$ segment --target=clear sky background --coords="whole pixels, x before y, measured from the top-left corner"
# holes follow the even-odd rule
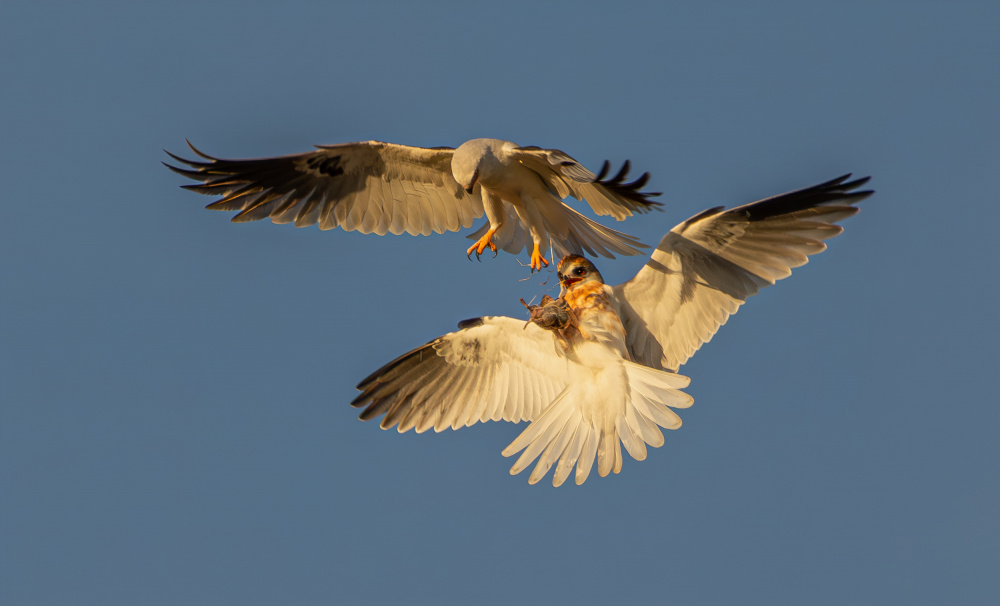
[[[3,1],[0,12],[0,600],[4,604],[322,604],[349,603],[1000,604],[1000,358],[997,176],[1000,169],[1000,4],[989,2],[388,3],[198,2],[139,3]],[[512,461],[499,453],[524,427],[494,423],[442,434],[400,435],[357,420],[354,385],[378,366],[480,314],[525,315],[517,299],[555,293],[552,274],[530,277],[511,255],[469,263],[464,234],[380,237],[260,223],[233,225],[161,165],[162,148],[185,153],[184,138],[221,157],[255,157],[307,151],[311,145],[372,139],[435,147],[486,136],[563,149],[592,168],[630,158],[663,195],[664,211],[612,225],[653,244],[675,224],[710,206],[748,202],[852,172],[871,176],[876,193],[823,255],[750,301],[685,368],[696,403],[644,463],[626,459],[622,474],[557,489],[507,475]],[[611,284],[629,280],[645,260],[637,257],[597,262]]]

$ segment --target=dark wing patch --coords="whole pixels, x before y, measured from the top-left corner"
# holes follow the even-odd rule
[[[843,202],[847,205],[852,205],[872,195],[874,190],[853,191],[869,182],[870,176],[846,182],[852,175],[849,173],[840,177],[818,185],[775,196],[733,209],[729,212],[739,211],[751,222],[764,220],[777,216],[787,214],[837,201]]]
[[[330,177],[336,177],[344,174],[343,170],[340,166],[341,156],[335,156],[327,157],[317,156],[309,158],[305,161],[305,165],[312,170],[320,174]]]
[[[359,408],[364,407],[358,418],[366,421],[385,414],[380,426],[385,430],[397,424],[410,409],[414,394],[422,386],[441,378],[448,367],[447,361],[436,353],[435,346],[441,339],[434,340],[395,359],[374,372],[357,385],[357,389],[363,392],[350,403],[352,407]]]
[[[609,161],[605,160],[593,183],[602,186],[619,197],[631,203],[628,207],[634,212],[642,213],[661,207],[661,203],[649,200],[649,198],[661,195],[661,192],[642,192],[642,188],[648,183],[650,175],[647,171],[633,181],[625,183],[625,179],[631,167],[630,161],[626,160],[617,174],[613,177],[607,179],[611,166]]]
[[[468,195],[452,178],[450,165],[454,149],[444,147],[431,149],[373,141],[318,146],[316,151],[277,157],[233,160],[213,157],[191,147],[201,160],[190,160],[167,152],[180,166],[166,165],[170,170],[200,183],[181,187],[203,194],[222,196],[208,209],[235,211],[234,222],[245,222],[268,218],[276,224],[294,223],[297,228],[316,225],[323,230],[337,228],[364,233],[426,235],[470,227],[483,213],[480,197]]]
[[[482,317],[467,319],[459,322],[457,326],[460,329],[472,328],[484,324],[484,321]]]
[[[211,210],[240,211],[233,217],[232,222],[254,221],[278,214],[307,198],[312,197],[298,215],[308,215],[321,197],[311,195],[321,188],[331,193],[330,198],[341,197],[360,190],[365,186],[362,175],[345,175],[341,155],[327,150],[278,157],[254,159],[226,159],[213,157],[197,149],[188,141],[191,150],[206,161],[188,160],[164,150],[172,159],[191,168],[181,168],[164,163],[173,172],[202,183],[181,186],[185,189],[207,195],[222,195],[221,199],[207,206]],[[378,153],[370,153],[366,159],[371,163],[369,173],[380,174],[385,168]]]

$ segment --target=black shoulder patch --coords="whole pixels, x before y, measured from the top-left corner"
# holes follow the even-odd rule
[[[336,177],[344,174],[343,170],[340,166],[341,156],[332,156],[318,155],[309,158],[305,161],[308,168],[328,177]]]
[[[475,327],[484,324],[484,319],[480,317],[460,321],[457,325],[459,329],[466,329]]]

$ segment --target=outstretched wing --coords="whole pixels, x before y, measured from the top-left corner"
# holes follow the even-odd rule
[[[359,416],[364,421],[385,414],[380,424],[383,430],[396,426],[401,433],[413,428],[419,433],[431,428],[438,432],[448,427],[455,429],[482,421],[495,420],[518,421],[535,419],[569,384],[568,362],[552,333],[533,324],[507,317],[485,317],[460,323],[459,331],[447,334],[390,362],[362,381],[357,388],[362,392],[350,405],[364,409]]]
[[[629,350],[635,361],[656,368],[676,369],[690,358],[746,300],[763,288],[791,274],[791,269],[806,264],[809,256],[825,250],[824,241],[844,231],[836,223],[859,212],[854,205],[872,194],[871,190],[855,191],[868,181],[868,177],[848,182],[849,174],[820,185],[784,194],[728,210],[718,207],[704,212],[675,227],[663,238],[649,261],[632,280],[613,288],[614,298],[625,327]]]
[[[586,200],[597,215],[611,215],[617,220],[622,220],[634,214],[647,212],[663,205],[648,198],[661,195],[655,192],[645,192],[641,191],[650,178],[648,172],[631,182],[624,182],[630,169],[630,163],[627,159],[615,176],[608,178],[610,163],[605,161],[599,174],[595,174],[564,152],[557,150],[534,147],[519,147],[513,151],[519,160],[538,174],[560,198],[571,196],[579,200]]]
[[[370,141],[317,147],[317,151],[271,158],[231,160],[212,157],[189,145],[204,161],[188,160],[167,152],[175,160],[191,168],[180,168],[164,163],[172,171],[202,183],[182,186],[198,193],[223,196],[206,208],[217,210],[239,211],[232,222],[246,222],[269,218],[275,223],[294,223],[298,228],[317,224],[324,230],[340,227],[348,231],[358,230],[362,233],[428,235],[432,232],[457,231],[471,224],[484,213],[480,196],[467,194],[453,179],[450,164],[454,149],[448,148],[423,148]]]

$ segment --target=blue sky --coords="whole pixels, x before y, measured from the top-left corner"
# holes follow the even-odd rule
[[[1000,159],[1000,7],[995,2],[797,3],[288,3],[176,1],[152,7],[129,3],[3,2],[0,9],[0,602],[7,604],[593,603],[598,602],[881,604],[983,604],[1000,602],[1000,491],[997,179]],[[739,204],[854,172],[878,190],[825,253],[749,302],[685,368],[695,400],[681,427],[642,463],[627,459],[620,475],[558,489],[511,476],[500,452],[521,428],[493,423],[441,434],[401,435],[356,420],[353,385],[386,361],[481,314],[525,315],[517,299],[555,293],[506,255],[470,264],[463,234],[381,237],[261,223],[232,225],[160,165],[164,148],[183,153],[185,137],[213,155],[247,157],[300,152],[315,144],[374,139],[417,145],[456,145],[478,136],[561,148],[592,168],[629,158],[663,195],[664,211],[613,225],[653,245],[673,225],[709,206]],[[597,261],[611,284],[629,280],[644,260]]]

